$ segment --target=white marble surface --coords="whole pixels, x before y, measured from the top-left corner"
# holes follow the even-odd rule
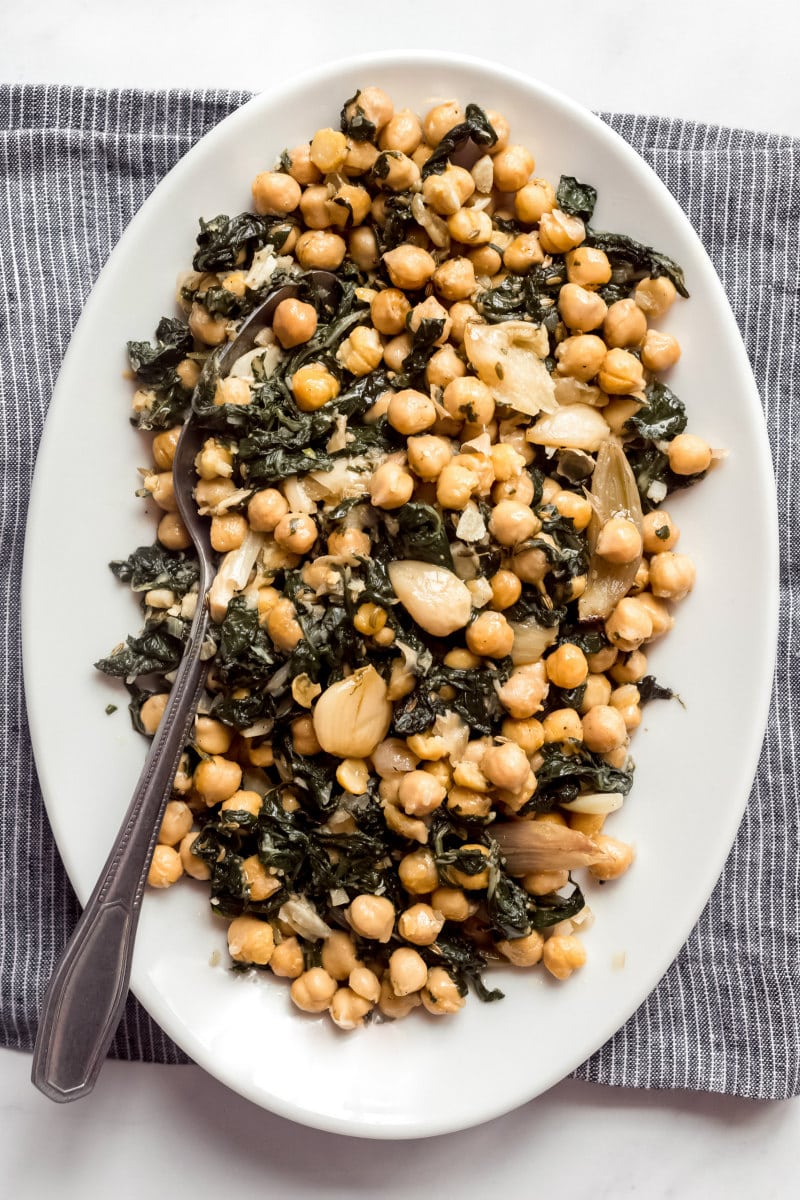
[[[800,1105],[795,1101],[767,1104],[690,1094],[617,1091],[568,1081],[511,1115],[467,1133],[417,1143],[369,1143],[306,1130],[258,1110],[195,1068],[164,1068],[109,1062],[91,1098],[63,1108],[47,1102],[29,1084],[30,1056],[0,1050],[0,1127],[3,1133],[1,1200],[79,1200],[109,1195],[122,1200],[152,1193],[180,1198],[230,1187],[242,1196],[292,1194],[293,1199],[406,1197],[435,1187],[440,1196],[482,1197],[557,1193],[596,1200],[629,1196],[712,1200],[757,1195],[763,1200],[797,1195],[796,1147],[800,1136]],[[743,0],[671,0],[661,4],[639,0],[562,0],[557,6],[507,0],[497,8],[470,0],[447,6],[411,0],[393,7],[308,0],[301,6],[237,0],[232,31],[216,36],[225,6],[218,0],[139,0],[135,8],[94,0],[29,0],[1,6],[0,81],[62,81],[109,86],[215,85],[254,88],[335,57],[383,48],[438,47],[490,57],[564,89],[590,107],[655,112],[800,135],[800,90],[794,85],[800,10],[793,0],[766,0],[755,7]]]

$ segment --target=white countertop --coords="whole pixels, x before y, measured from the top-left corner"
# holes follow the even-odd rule
[[[152,1194],[183,1198],[229,1190],[239,1195],[281,1195],[285,1189],[296,1200],[410,1197],[433,1187],[442,1197],[560,1195],[598,1199],[637,1195],[653,1200],[751,1196],[769,1200],[796,1195],[800,1105],[795,1101],[765,1104],[702,1095],[615,1090],[567,1081],[517,1112],[475,1130],[421,1143],[372,1143],[311,1131],[260,1111],[194,1067],[170,1068],[108,1062],[92,1097],[64,1108],[47,1102],[29,1083],[30,1056],[0,1050],[0,1127],[4,1133],[0,1200],[91,1200],[105,1194],[120,1200]],[[108,86],[228,86],[255,89],[318,63],[376,49],[436,46],[498,60],[562,89],[592,108],[652,112],[800,135],[800,90],[794,85],[800,9],[792,0],[706,2],[681,0],[660,4],[638,0],[564,0],[548,7],[528,0],[508,0],[496,9],[468,0],[447,7],[411,0],[392,8],[305,0],[302,6],[243,0],[227,7],[224,36],[218,36],[226,6],[216,0],[139,0],[134,9],[97,0],[27,0],[4,7],[0,57],[0,82],[69,82]]]

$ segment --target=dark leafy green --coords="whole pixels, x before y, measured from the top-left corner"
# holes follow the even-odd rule
[[[362,92],[358,89],[353,96],[345,102],[341,110],[340,119],[340,130],[354,141],[359,142],[375,141],[377,130],[375,125],[366,115],[363,108],[357,103]],[[354,106],[354,111],[348,115],[348,109]]]
[[[168,379],[172,382],[174,369],[186,356],[192,350],[193,340],[186,324],[176,318],[163,317],[157,326],[154,343],[143,341],[131,341],[127,343],[127,352],[131,367],[139,380],[146,385],[161,385]]]
[[[643,510],[646,514],[663,503],[663,496],[653,500],[649,494],[651,488],[654,483],[664,484],[667,496],[675,491],[690,487],[705,476],[705,472],[689,476],[677,475],[670,469],[668,456],[649,440],[638,439],[625,445],[625,452],[637,483]]]
[[[576,178],[562,174],[556,193],[556,201],[559,208],[572,215],[579,217],[585,222],[590,221],[593,214],[597,199],[597,191],[593,186],[579,182]]]
[[[151,546],[139,547],[127,559],[112,561],[109,565],[115,577],[129,585],[133,591],[144,592],[159,588],[170,588],[180,599],[195,586],[199,577],[199,566],[192,552],[186,551],[171,551],[156,543]]]
[[[445,323],[444,319],[436,319],[426,318],[421,321],[418,327],[413,333],[411,350],[403,362],[403,369],[396,379],[394,386],[399,389],[417,386],[424,377],[426,367],[432,355],[437,348],[436,344],[443,334]]]
[[[419,502],[410,502],[392,511],[391,517],[386,523],[386,531],[394,559],[413,559],[443,566],[452,571],[453,563],[449,540],[440,513],[430,505]]]
[[[468,104],[465,111],[465,120],[451,129],[441,140],[424,165],[422,171],[423,180],[432,174],[442,174],[452,156],[470,141],[481,147],[492,147],[497,141],[497,133],[491,125],[484,110],[474,104]]]
[[[652,380],[645,389],[646,404],[627,420],[625,428],[636,432],[642,437],[652,441],[670,440],[685,430],[687,423],[686,411],[683,402],[664,384],[658,380]]]
[[[143,675],[168,672],[177,666],[183,654],[183,646],[188,627],[186,623],[183,639],[169,632],[162,626],[149,621],[140,635],[130,636],[108,656],[94,663],[96,668],[106,674],[121,678],[135,678]]]
[[[198,271],[230,270],[239,265],[239,253],[243,251],[247,259],[270,242],[278,251],[288,236],[289,228],[285,218],[246,213],[230,217],[222,213],[209,221],[200,220],[200,232],[197,237],[197,249],[193,261],[194,269]]]
[[[685,282],[684,273],[678,264],[668,256],[625,235],[589,229],[584,244],[603,250],[608,256],[612,266],[612,283],[619,285],[647,277],[667,276],[675,286],[679,294],[685,298],[689,295]]]
[[[640,704],[643,705],[654,700],[668,700],[676,698],[676,693],[669,687],[659,684],[654,675],[646,676],[636,684],[640,697]]]

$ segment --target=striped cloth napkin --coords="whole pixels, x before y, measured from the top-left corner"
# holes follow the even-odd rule
[[[800,140],[661,118],[606,113],[600,115],[650,163],[678,199],[706,246],[734,308],[763,400],[778,480],[781,541],[781,634],[768,731],[750,803],[721,880],[687,944],[657,988],[625,1026],[575,1074],[580,1078],[613,1085],[706,1090],[762,1098],[783,1098],[800,1092],[800,806],[794,736],[800,725],[800,673],[796,667],[800,514],[791,470],[798,460],[800,310]],[[0,88],[0,385],[4,417],[0,442],[0,524],[2,528],[0,658],[6,665],[6,684],[0,707],[0,757],[6,776],[0,797],[0,1045],[31,1049],[42,992],[79,912],[45,817],[25,721],[17,595],[27,502],[37,447],[59,365],[77,318],[100,269],[134,212],[158,182],[192,144],[248,97],[239,91],[108,92],[57,86],[4,86]],[[187,1060],[132,999],[111,1051],[120,1058],[175,1063]]]

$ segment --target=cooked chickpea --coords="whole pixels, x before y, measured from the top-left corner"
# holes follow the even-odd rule
[[[436,492],[437,500],[442,507],[458,510],[464,509],[477,485],[477,479],[473,472],[466,468],[450,462],[442,470],[437,481]]]
[[[291,999],[295,1005],[303,1011],[314,1013],[326,1012],[330,1007],[337,990],[336,981],[321,967],[314,967],[294,979],[290,988]]]
[[[543,262],[544,253],[539,242],[538,233],[530,232],[517,235],[506,247],[503,254],[503,264],[510,271],[516,274],[526,274],[532,266]]]
[[[586,952],[584,947],[577,937],[556,935],[549,938],[545,941],[543,949],[543,961],[546,968],[555,978],[562,981],[566,979],[577,969],[583,966],[586,960]]]
[[[413,816],[425,816],[441,806],[446,796],[445,787],[431,774],[423,770],[414,770],[401,777],[398,793],[399,803],[407,814]]]
[[[461,167],[452,165],[440,174],[431,174],[423,181],[422,194],[426,204],[439,216],[448,217],[459,211],[475,190],[475,184],[470,173]]]
[[[378,157],[378,149],[370,142],[360,142],[349,139],[347,145],[347,151],[343,167],[341,169],[341,173],[348,177],[354,177],[367,174],[373,169]]]
[[[393,932],[395,917],[394,905],[385,897],[368,894],[361,894],[352,901],[348,911],[348,918],[353,929],[361,936],[374,939],[382,943],[388,942]]]
[[[205,480],[210,480],[220,477],[230,477],[232,473],[232,455],[229,449],[212,438],[206,440],[200,452],[195,457],[195,468],[199,477]]]
[[[249,790],[238,790],[233,795],[222,802],[220,811],[228,813],[245,813],[254,817],[258,815],[263,805],[262,797],[257,792]]]
[[[330,223],[330,219],[328,210],[329,194],[326,185],[320,185],[308,187],[303,191],[299,204],[302,219],[308,230],[325,230]]]
[[[585,655],[581,648],[573,643],[565,642],[549,655],[545,662],[548,679],[558,688],[570,690],[578,687],[586,681],[588,674],[588,666]]]
[[[158,836],[159,845],[174,846],[182,840],[191,829],[193,818],[192,811],[184,801],[176,800],[170,800],[166,804]]]
[[[300,202],[301,189],[298,183],[291,175],[273,171],[259,173],[253,181],[252,192],[254,212],[264,215],[285,215],[295,210]]]
[[[289,298],[280,302],[275,311],[272,325],[273,331],[284,349],[289,349],[309,341],[317,330],[317,314],[313,305],[294,298]]]
[[[501,192],[516,192],[523,188],[530,178],[535,166],[533,157],[524,146],[517,144],[511,144],[493,155],[494,177],[494,185]]]
[[[526,541],[541,530],[541,522],[529,506],[514,500],[502,500],[493,508],[489,522],[489,530],[497,542],[504,547],[514,547]]]
[[[633,847],[626,843],[605,835],[599,834],[594,837],[595,845],[604,853],[604,859],[590,866],[589,871],[595,878],[603,882],[618,878],[630,867],[634,857]]]
[[[384,151],[376,161],[375,176],[377,182],[381,188],[394,192],[405,191],[416,187],[420,180],[420,169],[414,159],[399,151]]]
[[[210,540],[212,548],[217,552],[224,553],[239,548],[242,544],[247,533],[248,527],[246,519],[241,513],[227,512],[223,514],[212,518],[210,528]]]
[[[422,903],[417,903],[403,912],[398,921],[398,932],[403,939],[417,945],[430,945],[434,943],[443,926],[445,918],[441,912],[434,909],[430,904]]]
[[[522,885],[525,891],[532,895],[546,895],[559,890],[568,884],[569,874],[567,870],[552,870],[550,871],[536,872],[525,875],[522,880]]]
[[[285,549],[297,554],[304,554],[308,552],[317,540],[318,532],[317,527],[312,517],[306,514],[289,512],[283,516],[275,527],[274,534],[275,542]]]
[[[555,191],[549,182],[541,178],[535,178],[524,184],[516,193],[514,200],[515,213],[520,220],[527,224],[538,223],[544,215],[552,212],[555,207],[556,201]]]
[[[455,419],[481,425],[487,425],[494,416],[495,405],[490,391],[486,384],[474,376],[466,375],[464,377],[455,379],[446,387],[442,397],[442,402],[448,413]]]
[[[414,245],[405,243],[385,253],[383,257],[391,282],[395,287],[407,290],[415,291],[423,287],[432,277],[436,268],[436,262],[428,251]]]
[[[695,435],[683,433],[678,435],[669,443],[668,454],[670,468],[675,474],[683,476],[698,474],[707,470],[711,464],[712,455],[710,446],[702,439]]]
[[[379,977],[375,972],[367,967],[359,965],[352,970],[348,978],[349,988],[358,996],[374,1004],[379,1001],[381,986]]]
[[[195,722],[194,743],[198,750],[205,754],[215,755],[225,755],[230,748],[233,737],[233,730],[221,722],[210,717],[204,716],[198,716]]]
[[[177,426],[162,432],[154,436],[152,447],[154,463],[159,470],[166,471],[171,470],[182,426]]]
[[[169,693],[156,693],[149,696],[142,704],[139,713],[139,718],[145,733],[149,736],[154,736],[158,728],[169,699]]]
[[[446,920],[461,922],[465,921],[475,912],[476,906],[467,896],[463,889],[450,887],[436,887],[431,894],[431,904],[435,912],[440,912]]]
[[[412,110],[405,108],[394,114],[382,130],[379,141],[380,149],[398,151],[410,156],[417,149],[422,139],[422,126],[417,116]]]
[[[300,184],[305,187],[317,183],[322,175],[311,161],[310,152],[310,144],[304,143],[293,148],[289,153],[289,162],[288,173]]]
[[[482,657],[502,658],[510,654],[513,646],[514,632],[501,612],[489,610],[481,613],[468,627],[466,633],[467,645],[472,652]]]
[[[432,426],[436,420],[436,408],[431,399],[423,393],[412,389],[405,389],[392,395],[387,410],[387,418],[390,425],[399,432],[407,436],[421,433]]]
[[[587,676],[585,689],[579,710],[583,716],[597,706],[608,705],[612,691],[611,685],[605,675],[600,673],[592,673]]]
[[[172,846],[164,844],[157,844],[154,850],[147,877],[147,884],[152,887],[159,888],[166,888],[172,886],[182,875],[184,871],[182,860],[179,854]]]
[[[300,755],[309,757],[320,753],[321,747],[314,730],[312,716],[302,716],[294,719],[291,723],[292,740],[294,749]]]
[[[470,250],[467,256],[467,260],[471,265],[475,275],[492,277],[501,271],[503,263],[501,253],[493,244],[485,244],[474,249]],[[494,237],[499,236],[493,232]]]
[[[427,113],[423,121],[423,130],[426,142],[434,148],[450,130],[465,120],[465,112],[456,100],[450,100],[436,106]]]
[[[232,405],[247,405],[251,403],[252,397],[249,383],[243,378],[232,376],[218,381],[215,389],[214,402],[215,406]]]
[[[492,593],[491,607],[497,611],[501,611],[514,605],[520,598],[522,585],[520,580],[513,572],[506,569],[500,569],[489,580]]]
[[[654,320],[664,315],[672,305],[676,297],[676,289],[672,281],[665,276],[654,278],[647,278],[642,280],[637,284],[634,294],[635,301],[645,315],[647,319]]]
[[[401,882],[406,890],[415,895],[423,895],[432,891],[438,886],[438,871],[432,854],[430,850],[423,848],[405,855],[399,862],[398,871]]]
[[[645,552],[652,555],[673,550],[679,539],[680,531],[667,511],[657,509],[645,514],[643,521],[643,544]]]
[[[177,501],[175,496],[173,475],[171,471],[166,471],[147,475],[144,480],[144,489],[149,492],[156,505],[165,512],[177,512]]]
[[[372,502],[374,506],[390,510],[401,506],[410,500],[414,489],[414,480],[410,473],[396,463],[386,462],[376,469],[370,481],[369,489]]]
[[[459,990],[458,986],[445,968],[438,967],[428,969],[426,986],[422,988],[420,993],[423,1005],[427,1011],[433,1015],[450,1015],[456,1013],[463,1007],[466,998]]]
[[[383,346],[378,331],[368,326],[357,326],[339,346],[336,356],[338,362],[353,375],[360,377],[368,374],[378,366],[383,357]]]
[[[467,301],[458,301],[451,306],[449,313],[452,324],[450,337],[453,342],[459,345],[463,343],[466,326],[471,321],[483,322],[480,315],[472,304]]]
[[[310,229],[299,236],[295,249],[295,255],[301,266],[307,269],[317,269],[334,270],[340,266],[345,256],[346,244],[341,236],[324,229],[316,230]]]
[[[469,891],[476,891],[485,889],[489,883],[489,868],[477,870],[474,874],[454,867],[448,867],[446,872],[448,880],[451,884]],[[461,846],[462,851],[479,855],[483,858],[488,859],[490,854],[489,850],[483,845],[475,843],[466,843]]]
[[[451,445],[447,439],[433,435],[423,435],[409,438],[407,445],[408,462],[412,470],[421,478],[425,480],[436,480],[452,457]]]
[[[567,338],[556,347],[557,374],[574,378],[582,382],[588,382],[597,374],[604,362],[608,349],[600,337],[590,334],[578,334]]]
[[[452,345],[446,344],[435,351],[428,361],[425,374],[425,379],[429,388],[438,387],[445,389],[450,382],[457,378],[463,377],[466,373],[466,366]]]
[[[503,720],[500,732],[502,736],[517,744],[527,756],[533,755],[540,749],[544,742],[544,731],[541,722],[533,718],[518,719],[509,717]]]
[[[647,673],[648,663],[646,655],[642,651],[637,650],[617,660],[610,672],[614,681],[619,684],[637,683],[643,679]]]
[[[402,997],[421,990],[427,981],[428,969],[424,960],[418,952],[408,947],[401,947],[394,951],[389,959],[389,979],[395,995]]]
[[[628,652],[637,649],[641,643],[649,638],[653,632],[653,623],[652,618],[640,597],[626,597],[619,601],[614,610],[605,622],[605,632],[610,641],[617,649]]]
[[[543,549],[538,547],[520,551],[515,554],[512,561],[512,568],[521,580],[528,583],[539,584],[551,569],[551,560]]]
[[[597,753],[607,753],[625,745],[627,741],[627,732],[621,713],[609,704],[601,704],[593,707],[582,717],[583,740],[588,749]]]
[[[340,987],[336,992],[331,1000],[329,1012],[333,1023],[343,1030],[352,1030],[363,1025],[365,1016],[373,1009],[373,1001],[359,994],[350,987]]]
[[[650,620],[652,627],[652,631],[645,640],[649,641],[666,633],[674,626],[674,620],[664,600],[656,597],[650,592],[642,592],[636,598]],[[639,647],[630,647],[634,649]]]
[[[506,479],[498,481],[492,488],[492,499],[496,504],[505,499],[512,499],[525,504],[531,504],[534,496],[534,487],[530,476],[522,470]],[[491,457],[494,465],[495,461],[494,453]],[[521,466],[525,465],[524,458]]]
[[[360,965],[353,938],[349,933],[335,929],[323,942],[321,953],[322,966],[334,980],[341,981],[347,980],[352,971]]]
[[[544,940],[542,934],[534,930],[525,936],[511,940],[502,940],[496,944],[496,948],[513,966],[526,967],[535,965],[542,959]]]
[[[647,323],[645,315],[633,299],[627,298],[614,302],[608,309],[603,324],[603,336],[609,348],[639,347],[647,332]]]
[[[267,922],[251,916],[239,916],[230,923],[227,933],[228,948],[231,958],[237,962],[250,963],[262,966],[268,965],[274,950],[274,934],[271,925]]]
[[[541,662],[515,668],[506,682],[499,691],[499,698],[503,706],[513,719],[526,719],[532,717],[541,709],[549,690],[545,667]]]
[[[560,290],[558,300],[559,312],[567,327],[573,331],[585,333],[590,332],[602,324],[608,308],[600,296],[573,283],[567,283]]]
[[[561,708],[548,713],[543,719],[542,723],[545,744],[561,743],[567,741],[584,741],[581,719],[578,713],[572,708]]]
[[[610,563],[617,565],[631,563],[641,555],[643,546],[642,537],[633,521],[625,517],[615,516],[607,520],[600,529],[596,546],[596,553]]]
[[[675,601],[682,599],[692,590],[696,577],[696,566],[689,556],[667,552],[656,553],[650,560],[650,587],[653,595],[659,598]]]
[[[644,376],[641,362],[627,350],[617,348],[609,350],[598,373],[598,383],[603,390],[612,395],[624,395],[644,390]]]
[[[290,936],[275,945],[269,964],[274,974],[282,978],[297,979],[304,971],[304,962],[302,949],[296,937]]]
[[[382,976],[378,1006],[384,1016],[392,1020],[405,1018],[415,1007],[421,1006],[420,993],[412,993],[404,997],[397,997],[392,987],[388,971]]]
[[[211,875],[211,869],[205,861],[194,854],[192,849],[199,835],[199,831],[195,830],[186,834],[181,840],[178,850],[184,872],[189,876],[197,880],[208,880]]]
[[[565,257],[568,281],[593,291],[611,280],[611,265],[605,252],[596,248],[582,245],[580,248],[569,251]]]
[[[582,220],[559,209],[555,209],[542,215],[539,224],[539,241],[542,249],[551,254],[564,253],[580,245],[585,240],[585,227]],[[576,276],[588,275],[592,289],[598,285],[597,276],[603,274],[601,260],[590,259],[583,268],[574,272]],[[581,286],[582,278],[570,278],[570,283]],[[594,254],[603,254],[599,250]]]
[[[188,530],[179,514],[167,512],[160,519],[157,530],[157,538],[167,549],[178,550],[188,548],[191,544],[191,539]]]
[[[370,309],[371,320],[376,330],[380,333],[386,335],[395,335],[404,331],[406,327],[406,320],[411,310],[411,306],[403,292],[396,288],[387,288],[376,293],[371,302]]]
[[[228,320],[225,316],[212,316],[205,307],[196,300],[192,305],[188,319],[188,328],[196,340],[206,345],[217,346],[226,340]]]
[[[309,363],[298,369],[292,376],[290,382],[297,407],[304,412],[315,412],[338,395],[340,390],[339,382],[323,363]]]
[[[209,758],[202,760],[195,769],[193,777],[194,787],[207,806],[213,806],[226,800],[239,789],[242,777],[242,770],[239,764],[218,755],[214,755]]]
[[[247,885],[249,898],[252,902],[259,902],[267,899],[280,889],[281,885],[280,879],[274,875],[269,874],[257,855],[250,855],[241,862],[242,877]],[[226,804],[231,804],[229,800]]]
[[[475,267],[468,257],[455,257],[447,260],[435,271],[433,278],[434,287],[438,294],[448,301],[466,300],[476,289]]]
[[[288,652],[295,648],[303,636],[302,628],[296,618],[296,613],[293,603],[287,598],[282,598],[268,611],[266,619],[266,626],[268,634],[277,648]]]
[[[520,745],[513,741],[508,741],[487,749],[480,764],[481,770],[488,780],[496,787],[507,791],[516,792],[523,788],[528,778],[530,767],[527,755]]]
[[[253,494],[248,504],[247,517],[252,530],[262,532],[272,532],[280,521],[289,511],[288,503],[283,495],[275,488],[267,488]]]
[[[493,234],[493,228],[491,218],[487,212],[474,207],[460,209],[447,218],[447,227],[451,237],[457,241],[470,246],[482,245],[491,241]]]
[[[193,391],[197,385],[200,377],[201,371],[200,365],[192,359],[186,358],[181,361],[176,368],[176,373],[181,384],[187,391]]]
[[[360,113],[375,127],[376,134],[380,132],[392,119],[394,115],[394,107],[390,98],[384,90],[375,86],[369,86],[357,92],[345,111],[345,115],[350,121]]]
[[[340,170],[344,163],[347,152],[347,137],[341,132],[328,127],[317,131],[311,141],[310,148],[310,157],[311,161],[323,175]]]
[[[367,272],[375,270],[380,260],[380,253],[376,236],[374,230],[367,226],[362,225],[355,228],[349,233],[348,246],[349,254],[353,261],[360,270]]]

